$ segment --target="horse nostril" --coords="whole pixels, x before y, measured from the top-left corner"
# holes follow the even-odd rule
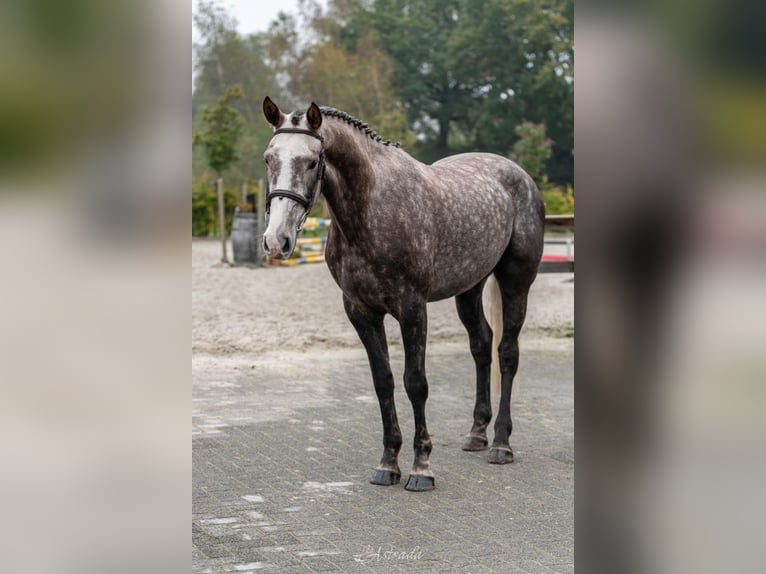
[[[283,241],[282,249],[283,253],[289,253],[290,251],[291,243],[289,238],[285,238],[284,243]]]

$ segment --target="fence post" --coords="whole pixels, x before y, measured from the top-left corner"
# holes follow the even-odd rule
[[[244,204],[247,203],[247,182],[243,181],[241,189],[242,191],[242,201],[240,201]]]
[[[257,230],[256,234],[257,240],[257,265],[262,266],[265,262],[265,254],[263,246],[263,236],[265,232],[264,228],[265,216],[266,192],[263,179],[258,179],[257,202],[257,213],[256,222]]]
[[[221,261],[228,264],[226,242],[225,215],[223,181],[220,176],[217,180],[218,207],[219,215],[219,231],[221,239],[222,249],[222,257]]]

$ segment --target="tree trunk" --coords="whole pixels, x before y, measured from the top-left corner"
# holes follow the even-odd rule
[[[439,158],[446,156],[448,153],[448,139],[450,123],[450,119],[445,115],[438,118],[439,124],[439,131],[437,141],[437,150],[439,154]]]
[[[217,183],[218,204],[219,218],[219,231],[221,239],[222,249],[222,262],[228,264],[226,242],[226,232],[225,211],[224,196],[223,181],[220,173],[218,174]]]

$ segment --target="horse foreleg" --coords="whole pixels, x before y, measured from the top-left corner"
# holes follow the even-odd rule
[[[430,464],[430,454],[433,446],[426,426],[425,406],[428,395],[428,387],[425,372],[425,356],[427,329],[426,301],[417,301],[404,308],[399,318],[404,346],[405,360],[404,385],[413,409],[415,428],[415,433],[413,442],[414,458],[412,470],[405,488],[414,491],[432,490],[434,486],[434,477]]]
[[[379,465],[375,470],[370,482],[379,485],[391,485],[399,483],[401,474],[398,464],[398,455],[403,441],[397,418],[394,397],[394,379],[390,368],[386,337],[383,321],[384,315],[353,303],[344,296],[344,305],[348,318],[356,330],[367,352],[374,384],[380,407],[384,435],[383,439],[384,451]]]

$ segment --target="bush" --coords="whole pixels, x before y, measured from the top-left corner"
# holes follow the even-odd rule
[[[192,187],[192,233],[193,237],[218,236],[218,213],[217,194],[215,186],[215,180],[206,174],[194,181]],[[241,202],[241,192],[239,188],[228,188],[224,184],[224,202],[227,236],[231,233],[233,217],[236,206]]]
[[[546,215],[574,214],[574,195],[572,186],[561,187],[549,185],[546,180],[540,187],[546,209]]]
[[[537,182],[545,182],[545,167],[552,154],[552,140],[546,136],[546,129],[545,124],[536,124],[525,120],[513,130],[518,139],[513,147],[511,157],[516,162]]]
[[[192,235],[196,237],[211,235],[215,227],[216,217],[216,195],[211,183],[207,177],[204,176],[192,184]]]

